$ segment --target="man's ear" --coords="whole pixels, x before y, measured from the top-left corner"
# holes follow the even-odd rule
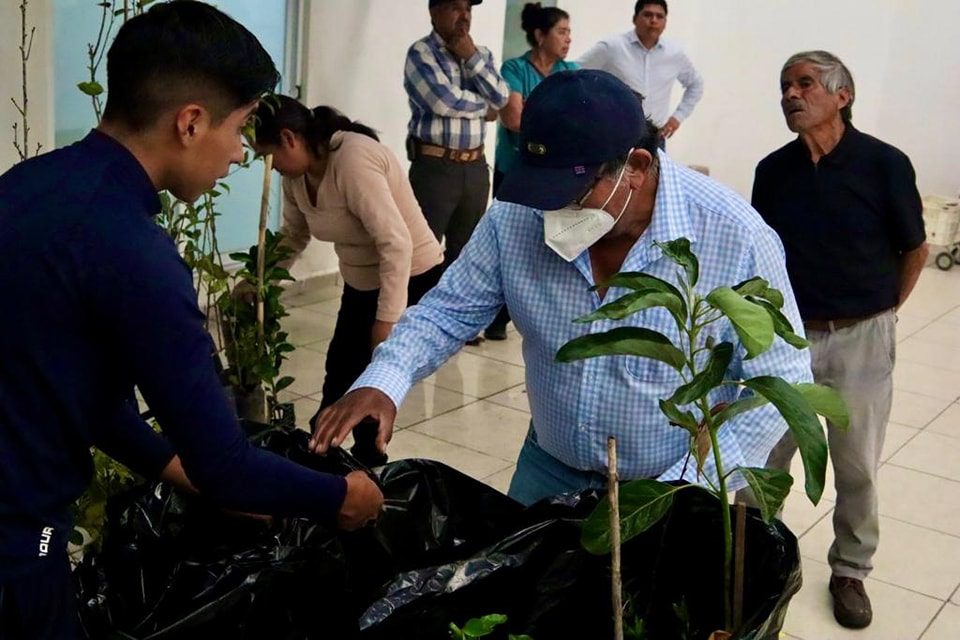
[[[184,146],[192,146],[199,139],[209,126],[210,121],[208,112],[203,106],[196,104],[186,104],[176,111],[174,123],[177,139]]]
[[[653,163],[653,158],[649,151],[639,148],[632,150],[628,158],[624,175],[632,184],[637,189],[641,186],[648,176],[648,172]]]
[[[850,92],[847,87],[842,87],[837,91],[837,95],[839,99],[839,108],[842,109],[849,105],[851,101]]]

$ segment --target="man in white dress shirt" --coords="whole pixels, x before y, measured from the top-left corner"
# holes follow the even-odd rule
[[[579,61],[581,67],[603,70],[615,75],[643,99],[643,110],[659,128],[663,140],[670,138],[690,114],[703,95],[703,80],[679,44],[661,37],[666,26],[668,9],[666,0],[638,0],[635,5],[632,30],[600,41],[585,53]],[[682,99],[675,110],[670,109],[670,96],[675,80],[684,88]]]

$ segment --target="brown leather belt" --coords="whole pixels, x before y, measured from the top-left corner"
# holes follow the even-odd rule
[[[803,322],[805,330],[812,331],[820,331],[833,333],[839,330],[854,326],[862,322],[883,315],[891,310],[887,309],[880,312],[861,317],[853,318],[845,318],[830,320],[806,320]]]
[[[451,161],[464,163],[471,162],[483,157],[484,148],[483,145],[473,149],[463,150],[447,148],[418,141],[416,144],[418,153],[420,155],[446,159]]]

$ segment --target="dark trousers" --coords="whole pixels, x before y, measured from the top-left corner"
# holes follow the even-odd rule
[[[72,640],[80,636],[75,588],[66,554],[62,553],[60,558],[49,557],[49,565],[38,571],[7,581],[0,580],[0,640]]]
[[[487,206],[490,183],[489,169],[483,157],[469,163],[460,163],[446,159],[427,156],[420,156],[412,161],[409,173],[410,183],[428,224],[438,240],[445,237],[445,265],[449,265],[458,257]]]
[[[322,390],[321,410],[339,400],[372,360],[371,333],[375,322],[380,290],[360,291],[345,283],[334,334],[328,349],[325,367],[325,378]],[[424,273],[410,278],[408,285],[408,305],[412,306],[437,283],[442,273],[442,267],[438,265]],[[354,439],[360,449],[365,451],[374,446],[378,425],[375,421],[367,420],[353,428]],[[311,421],[311,425],[315,422],[316,414]]]

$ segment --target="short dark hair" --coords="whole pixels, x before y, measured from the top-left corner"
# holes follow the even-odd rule
[[[668,8],[666,0],[638,0],[635,5],[634,12],[634,20],[639,14],[645,5],[657,5],[662,7],[665,15],[668,14]]]
[[[311,110],[298,101],[290,97],[281,95],[270,95],[262,99],[254,118],[255,144],[279,145],[281,141],[281,130],[286,129],[304,137],[314,153],[331,151],[330,140],[333,134],[339,131],[348,131],[358,133],[379,141],[375,131],[367,126],[351,120],[346,116],[332,107],[321,105]]]
[[[216,126],[233,111],[253,101],[277,85],[279,74],[270,56],[252,33],[236,21],[212,6],[193,0],[173,0],[155,5],[146,12],[130,19],[121,27],[107,55],[107,101],[103,116],[106,120],[121,123],[135,131],[142,131],[153,125],[166,110],[187,102],[197,102],[209,110]]]
[[[545,35],[548,32],[561,20],[565,19],[569,20],[569,14],[564,10],[554,7],[542,7],[540,3],[526,3],[522,9],[521,18],[521,27],[525,32],[528,43],[533,47],[538,46],[535,33],[537,29],[541,30]]]
[[[634,143],[633,150],[643,149],[650,153],[653,159],[652,167],[654,171],[659,172],[659,159],[658,154],[660,137],[658,127],[647,117],[644,122],[644,130],[641,138]],[[621,157],[608,159],[602,166],[600,170],[599,175],[606,177],[617,177],[626,163],[627,157]]]

